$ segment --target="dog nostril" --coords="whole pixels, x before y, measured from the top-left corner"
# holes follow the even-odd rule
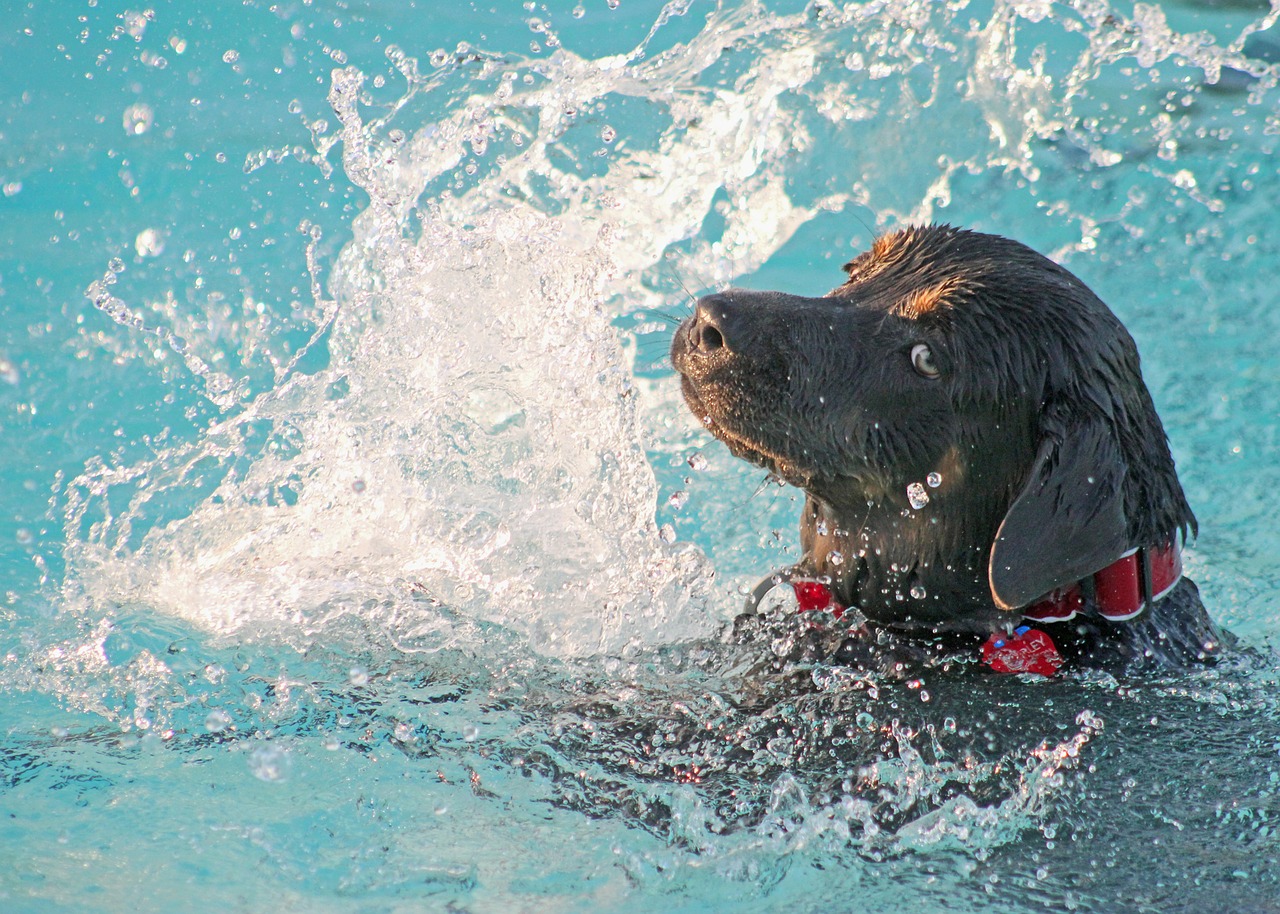
[[[720,331],[713,326],[707,325],[703,325],[700,329],[699,344],[699,348],[705,351],[713,351],[724,347],[724,340]]]

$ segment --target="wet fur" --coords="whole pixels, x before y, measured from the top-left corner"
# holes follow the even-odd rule
[[[829,578],[836,598],[866,615],[870,629],[923,645],[982,637],[1019,617],[1016,608],[1102,568],[1132,547],[1150,547],[1197,531],[1130,336],[1108,307],[1070,272],[1016,241],[942,225],[886,234],[845,267],[849,279],[819,299],[736,289],[703,298],[675,335],[671,352],[689,408],[734,452],[808,493],[801,525],[801,572]],[[1148,659],[1175,665],[1209,659],[1225,637],[1207,617],[1194,584],[1185,578],[1169,596],[1129,623],[1110,623],[1088,614],[1050,629],[1063,654],[1080,662],[1106,663]],[[911,351],[920,342],[930,346],[940,377],[926,377],[913,368]],[[907,488],[934,473],[942,478],[923,507],[912,507]]]

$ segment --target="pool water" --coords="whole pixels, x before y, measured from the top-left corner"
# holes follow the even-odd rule
[[[0,36],[0,422],[0,571],[0,911],[467,911],[1280,911],[1280,702],[1274,494],[1280,486],[1276,191],[1280,183],[1280,6],[1261,2],[631,0],[122,5],[102,1],[24,7]],[[793,643],[734,644],[721,633],[759,577],[795,559],[800,497],[727,454],[683,408],[665,350],[695,295],[730,284],[818,295],[840,283],[840,266],[884,229],[940,220],[1014,236],[1071,267],[1131,328],[1202,533],[1185,559],[1213,614],[1247,649],[1215,669],[1121,678],[1089,671],[1043,680],[939,669],[907,682],[822,663],[782,663]]]

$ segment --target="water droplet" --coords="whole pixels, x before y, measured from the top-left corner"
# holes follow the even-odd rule
[[[208,714],[204,723],[205,729],[210,733],[218,733],[223,731],[232,725],[232,718],[230,714],[223,710],[219,709],[215,709]]]
[[[24,527],[22,528],[18,528],[15,535],[17,542],[22,545],[28,545],[32,543],[34,538],[30,530]]]
[[[942,482],[942,475],[936,471],[928,474],[926,480],[927,485],[932,488],[936,488],[940,486]]]
[[[696,471],[700,471],[705,470],[708,466],[708,461],[706,457],[700,453],[695,452],[688,458],[687,462],[690,467]]]
[[[124,262],[119,258],[112,258],[109,262],[108,267],[111,273],[116,274],[122,273],[125,268]]]
[[[362,479],[356,479],[352,484],[352,489],[355,493],[360,494],[366,491],[366,482]]]
[[[222,56],[223,62],[230,64],[236,63],[239,59],[239,52],[233,49],[228,49]]]
[[[164,251],[164,239],[160,232],[153,228],[147,228],[140,232],[135,238],[135,249],[139,257],[155,257]]]
[[[463,737],[466,742],[474,742],[478,736],[478,728],[473,725],[469,724],[463,727]]]
[[[672,493],[668,500],[668,505],[674,510],[680,510],[687,504],[689,496],[688,492],[681,490]]]
[[[855,721],[858,727],[865,730],[873,728],[876,722],[870,713],[863,711],[856,716]]]
[[[608,144],[613,142],[617,136],[617,131],[612,127],[608,125],[605,125],[601,132],[601,137],[602,141]]]
[[[349,680],[352,685],[359,687],[369,684],[369,675],[366,669],[356,665],[349,670]]]
[[[817,535],[825,537],[825,536],[829,535],[830,529],[826,521],[819,521],[816,525],[816,531]]]
[[[922,508],[928,504],[930,500],[924,486],[917,482],[913,482],[907,486],[906,491],[909,503],[913,509],[918,509]]]
[[[828,555],[828,560],[830,564],[837,566],[842,565],[844,561],[844,557],[841,552],[832,550]]]
[[[572,12],[572,16],[577,19],[582,18],[585,14],[585,8],[580,4],[573,8]]]
[[[136,103],[124,109],[123,118],[123,126],[126,132],[131,135],[141,135],[147,132],[153,124],[154,116],[153,110],[147,105],[143,103]]]
[[[943,724],[943,730],[949,733],[955,733],[957,730],[957,721],[952,717],[945,717]]]
[[[250,769],[255,777],[265,782],[282,782],[288,778],[292,764],[292,759],[284,748],[269,744],[257,748],[250,754],[249,761]]]
[[[922,585],[917,583],[910,588],[910,596],[914,599],[919,600],[924,599],[927,595],[926,588]]]
[[[658,533],[659,537],[663,542],[670,543],[674,543],[676,539],[676,532],[671,524],[667,523],[660,526]]]

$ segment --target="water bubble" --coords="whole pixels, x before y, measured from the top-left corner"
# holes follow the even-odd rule
[[[239,59],[239,53],[234,49],[228,49],[222,56],[223,62],[230,64],[236,63]]]
[[[354,666],[349,671],[349,680],[352,685],[359,687],[366,686],[369,682],[369,675],[367,670],[359,666]]]
[[[287,751],[282,747],[269,744],[257,748],[250,754],[249,765],[251,772],[260,780],[271,783],[280,782],[287,780],[292,766],[292,760]]]
[[[366,482],[362,479],[355,479],[352,484],[352,490],[357,494],[362,494],[366,489]]]
[[[601,132],[601,140],[607,144],[611,143],[617,138],[617,131],[612,127],[608,125],[605,125]]]
[[[935,471],[928,474],[926,480],[927,485],[932,488],[936,488],[940,486],[942,482],[942,478],[941,474]]]
[[[463,727],[463,737],[466,742],[473,742],[477,739],[479,731],[476,726],[469,724]]]
[[[18,370],[12,361],[4,357],[0,356],[0,380],[12,385],[18,385],[20,378]]]
[[[122,273],[125,269],[125,265],[122,259],[118,258],[113,258],[108,262],[108,267],[111,273],[116,274]]]
[[[917,583],[911,587],[909,592],[911,597],[917,600],[924,599],[927,595],[926,588],[922,585]]]
[[[693,470],[698,471],[705,470],[708,466],[708,461],[706,457],[700,453],[694,453],[688,458],[687,463]]]
[[[837,566],[842,565],[844,561],[844,557],[841,552],[833,550],[828,555],[828,561],[833,565]]]
[[[672,493],[668,499],[668,505],[674,510],[680,510],[688,503],[689,495],[687,491],[680,490]]]
[[[913,509],[918,509],[922,508],[928,504],[930,500],[924,486],[916,481],[907,486],[906,491],[909,503]]]
[[[140,232],[135,239],[135,249],[139,257],[155,257],[164,251],[164,239],[160,232],[153,228],[147,228]]]
[[[572,16],[577,19],[582,18],[585,14],[585,8],[580,4],[573,8],[572,12]]]
[[[872,729],[875,725],[875,721],[871,714],[863,710],[856,716],[855,721],[858,727],[865,730]]]
[[[215,709],[208,714],[204,723],[205,729],[210,733],[218,733],[223,731],[232,725],[232,718],[230,714],[223,710],[219,709]]]
[[[122,17],[123,19],[125,32],[137,41],[141,40],[143,36],[149,20],[148,14],[131,10],[125,12]],[[152,12],[151,17],[155,16]]]
[[[662,541],[669,544],[675,542],[676,538],[676,532],[673,526],[669,523],[665,523],[659,528],[658,535]]]
[[[20,181],[5,182],[0,190],[5,197],[12,197],[21,192],[24,184]]]
[[[153,124],[154,114],[150,106],[143,103],[136,103],[124,109],[123,118],[123,126],[126,132],[131,135],[141,135],[147,132]]]

